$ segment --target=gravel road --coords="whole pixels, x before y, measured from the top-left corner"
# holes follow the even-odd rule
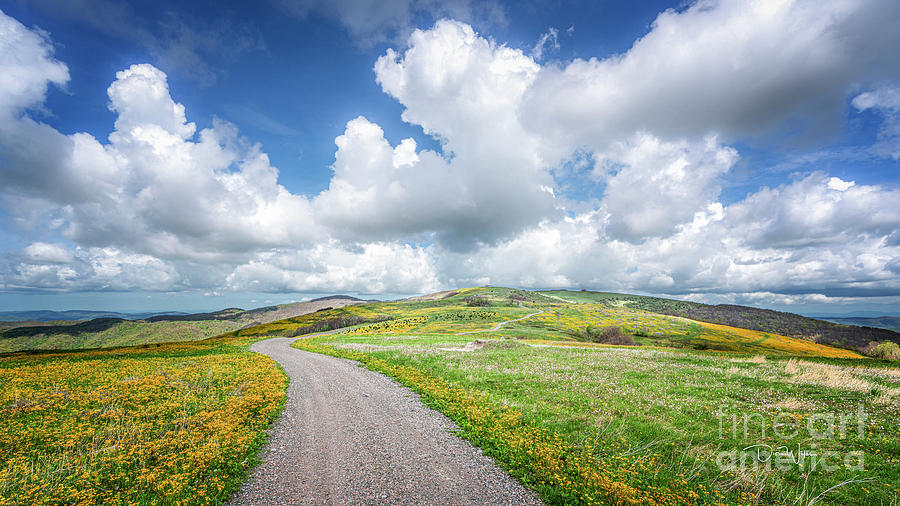
[[[230,500],[232,504],[539,504],[539,499],[498,467],[479,450],[450,432],[458,427],[441,413],[424,407],[415,393],[383,375],[361,368],[355,362],[289,348],[295,338],[273,338],[255,343],[251,349],[270,356],[282,365],[290,378],[285,409],[270,431],[269,441],[261,456],[262,460],[242,489]]]

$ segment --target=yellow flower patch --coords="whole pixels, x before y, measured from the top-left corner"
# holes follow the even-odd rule
[[[14,356],[0,360],[0,504],[102,504],[106,503],[205,504],[219,503],[235,488],[251,463],[253,451],[259,446],[261,430],[274,418],[283,400],[287,379],[270,358],[207,342],[149,348],[39,356]]]
[[[409,317],[379,322],[352,329],[346,333],[350,335],[358,335],[381,334],[404,332],[424,324],[427,319],[426,317]]]

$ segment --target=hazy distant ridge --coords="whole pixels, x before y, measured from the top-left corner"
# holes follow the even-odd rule
[[[0,313],[0,320],[4,315],[28,319],[0,321],[0,353],[14,351],[41,349],[78,349],[203,339],[243,328],[323,310],[361,303],[360,299],[344,295],[338,295],[309,301],[270,306],[249,310],[230,308],[208,313],[135,313],[125,314],[114,312],[90,311],[28,311]]]
[[[117,318],[127,320],[136,320],[145,319],[161,315],[182,315],[187,314],[182,312],[158,312],[124,313],[108,311],[74,310],[59,311],[45,310],[34,310],[32,311],[0,311],[0,321],[36,321],[40,322],[55,321],[71,321],[88,320],[100,318]]]
[[[900,317],[890,316],[880,316],[878,317],[818,317],[820,319],[839,324],[886,329],[896,332],[900,332]]]

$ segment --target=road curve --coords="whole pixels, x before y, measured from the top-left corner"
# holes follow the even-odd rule
[[[457,333],[457,335],[466,335],[478,333],[499,331],[503,326],[507,324],[524,320],[540,314],[544,312],[544,310],[538,310],[537,312],[526,315],[526,316],[510,320],[508,320],[497,323],[495,327],[491,329],[487,329],[471,331],[461,332]]]
[[[541,504],[537,498],[467,442],[450,433],[457,426],[445,416],[423,406],[416,394],[387,377],[360,367],[355,362],[289,348],[295,338],[273,338],[255,343],[250,349],[270,356],[283,366],[290,379],[284,411],[269,432],[268,443],[261,456],[262,463],[253,470],[249,479],[229,503],[238,504]]]

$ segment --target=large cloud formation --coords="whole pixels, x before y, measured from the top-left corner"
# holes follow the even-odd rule
[[[731,141],[764,138],[774,132],[799,131],[812,136],[844,115],[871,110],[885,118],[880,137],[874,140],[871,156],[896,157],[896,82],[900,63],[890,56],[898,41],[898,7],[879,2],[701,1],[679,11],[665,11],[627,53],[613,57],[542,65],[526,52],[481,36],[465,23],[446,19],[410,35],[405,50],[388,50],[374,65],[377,83],[404,107],[403,117],[440,141],[441,151],[420,150],[412,138],[391,146],[380,126],[361,116],[350,120],[336,142],[332,181],[326,190],[310,198],[285,190],[262,148],[240,137],[235,126],[217,120],[199,132],[169,90],[164,73],[145,63],[119,72],[107,92],[117,121],[107,143],[82,133],[67,136],[33,119],[51,85],[65,86],[68,68],[54,59],[47,38],[0,13],[0,67],[19,77],[0,81],[0,169],[4,207],[22,227],[46,229],[46,237],[7,257],[0,282],[7,289],[99,289],[417,292],[452,286],[489,283],[530,287],[587,286],[765,303],[900,296],[900,192],[896,189],[847,181],[818,170],[798,175],[778,186],[761,188],[728,205],[720,198],[721,185],[741,156]],[[596,190],[597,200],[558,196],[569,170]]]
[[[900,15],[900,3],[875,0],[817,2],[801,0],[716,1],[698,0],[682,12],[667,10],[656,18],[649,33],[637,41],[627,53],[603,59],[577,60],[545,69],[530,91],[522,112],[529,124],[554,138],[555,142],[600,147],[623,133],[646,129],[663,136],[704,136],[712,130],[728,138],[792,131],[802,127],[808,132],[835,125],[843,116],[847,91],[859,83],[898,78],[900,63],[894,54],[900,42],[897,20]]]

